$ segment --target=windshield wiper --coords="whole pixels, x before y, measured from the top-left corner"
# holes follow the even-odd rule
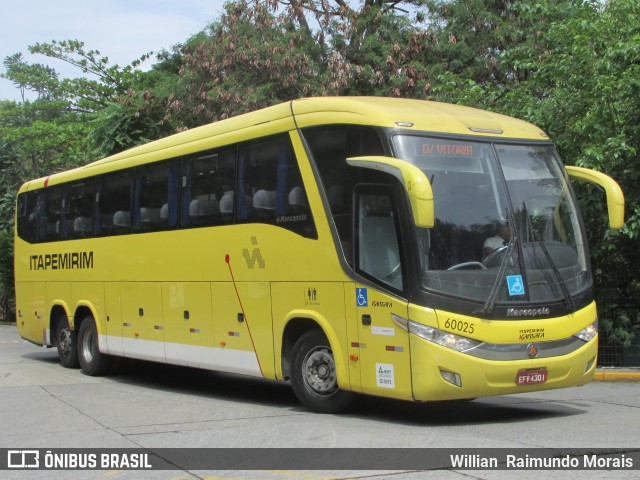
[[[518,237],[516,233],[512,233],[512,235],[507,246],[497,274],[486,301],[482,309],[475,312],[481,314],[486,315],[490,314],[493,310],[497,301],[501,283],[507,268],[512,253],[518,241]]]
[[[545,243],[537,229],[534,229],[527,211],[525,204],[523,202],[523,210],[527,220],[527,225],[533,239],[540,247],[557,280],[564,297],[566,309],[570,314],[576,310],[575,304],[564,279],[558,269],[554,261],[545,245]]]

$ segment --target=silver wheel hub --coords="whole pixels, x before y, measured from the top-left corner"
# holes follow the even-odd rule
[[[92,362],[93,356],[93,348],[94,336],[91,332],[87,332],[83,337],[81,349],[84,360],[88,363]]]
[[[303,367],[303,371],[305,382],[312,391],[318,394],[327,395],[334,393],[337,389],[337,378],[335,370],[335,363],[330,350],[326,347],[318,347],[307,354],[304,360]]]

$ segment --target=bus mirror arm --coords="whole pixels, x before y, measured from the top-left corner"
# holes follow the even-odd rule
[[[394,176],[399,179],[405,188],[410,200],[414,222],[417,227],[426,228],[433,228],[435,221],[434,204],[432,188],[430,183],[424,172],[417,167],[407,162],[396,158],[383,156],[369,156],[365,157],[351,157],[346,160],[348,164],[355,167],[371,169],[387,173]]]
[[[567,166],[566,169],[570,177],[573,179],[579,180],[594,184],[605,190],[608,210],[609,223],[610,229],[620,229],[624,224],[624,196],[622,190],[615,180],[603,173],[593,170],[581,167],[571,166]]]

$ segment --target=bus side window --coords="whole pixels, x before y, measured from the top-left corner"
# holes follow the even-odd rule
[[[18,198],[17,228],[18,236],[22,239],[30,243],[33,243],[37,241],[37,193],[32,191],[20,194]]]
[[[239,167],[239,190],[243,192],[243,197],[238,199],[238,216],[240,220],[274,224],[309,238],[318,238],[298,164],[288,135],[279,135],[252,142],[241,149]]]
[[[179,179],[179,169],[177,161],[170,161],[146,165],[136,168],[136,174],[134,200],[134,230],[139,231],[156,231],[177,226]]]
[[[354,187],[358,182],[376,181],[376,179],[358,178],[359,170],[347,165],[346,158],[367,155],[383,155],[387,154],[377,131],[371,127],[348,125],[330,125],[304,128],[303,135],[309,147],[312,159],[320,175],[323,188],[342,248],[345,259],[349,265],[353,265],[352,241],[353,235],[353,209],[352,196]]]
[[[97,235],[116,235],[130,233],[131,229],[131,200],[132,174],[131,170],[123,171],[98,177],[96,197],[97,208],[94,226]]]
[[[238,190],[243,194],[237,199],[239,220],[263,223],[275,223],[276,207],[276,173],[279,151],[284,148],[282,136],[260,139],[241,146],[239,167]]]
[[[91,178],[81,181],[72,183],[68,192],[67,223],[67,227],[66,238],[75,239],[91,237],[93,233],[95,202],[95,180]]]
[[[362,186],[357,188],[356,192],[357,218],[356,240],[357,256],[357,268],[362,273],[397,290],[403,290],[403,277],[400,246],[398,236],[397,217],[394,206],[392,190],[387,187]]]
[[[209,226],[233,223],[236,150],[235,147],[227,147],[216,151],[203,152],[186,159],[183,163],[182,182],[183,189],[182,194],[181,221],[183,226]]]
[[[39,201],[42,202],[42,210],[44,214],[40,219],[39,241],[55,241],[59,239],[62,228],[63,191],[62,187],[55,186],[40,190],[40,194]]]

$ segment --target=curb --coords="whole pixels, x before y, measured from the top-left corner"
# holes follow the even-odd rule
[[[593,381],[608,382],[640,382],[640,369],[597,369],[594,376]]]

